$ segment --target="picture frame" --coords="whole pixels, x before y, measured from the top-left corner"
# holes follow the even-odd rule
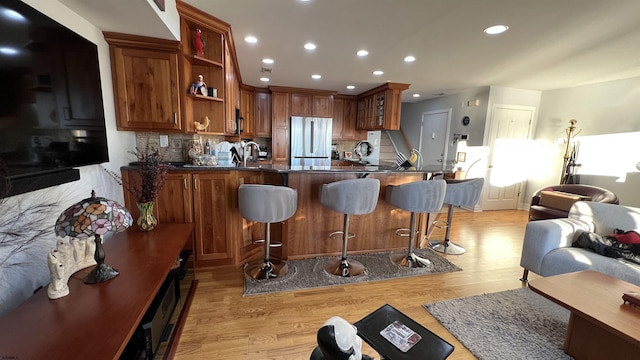
[[[456,158],[457,162],[465,162],[466,160],[466,152],[457,152],[457,154]]]

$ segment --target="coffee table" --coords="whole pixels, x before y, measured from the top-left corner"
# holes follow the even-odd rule
[[[450,344],[390,305],[386,304],[354,324],[357,328],[357,332],[359,336],[381,355],[383,359],[396,360],[442,360],[447,358],[453,351],[454,347]],[[407,352],[403,352],[382,336],[380,332],[395,321],[399,321],[421,336],[422,338],[411,348]]]
[[[628,304],[623,304],[622,295],[626,292],[640,292],[640,287],[598,272],[588,270],[536,279],[529,282],[529,287],[535,292],[571,311],[564,347],[564,352],[578,360],[583,359],[638,359],[640,352],[640,308]]]

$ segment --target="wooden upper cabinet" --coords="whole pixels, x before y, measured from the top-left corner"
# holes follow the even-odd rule
[[[291,94],[291,116],[312,116],[312,94]]]
[[[333,95],[314,95],[312,99],[312,116],[319,117],[332,117],[333,113]]]
[[[289,125],[289,94],[281,92],[272,92],[272,128],[280,127],[288,129]]]
[[[272,158],[274,162],[285,163],[289,162],[289,131],[289,94],[285,92],[272,92]]]
[[[355,96],[348,96],[338,95],[334,97],[333,104],[333,140],[362,140],[367,138],[366,131],[356,130],[357,104],[357,100]]]
[[[241,102],[240,87],[241,80],[235,57],[230,25],[182,1],[177,1],[176,5],[180,18],[180,27],[182,52],[181,92],[183,100],[183,116],[185,124],[185,132],[190,133],[194,132],[219,135],[236,135],[236,109],[240,109]],[[199,93],[194,94],[190,92],[191,85],[198,82],[198,75],[202,75],[208,91],[207,95]],[[198,39],[205,43],[200,47]],[[206,129],[201,127],[208,122]]]
[[[117,130],[182,130],[182,123],[180,113],[179,74],[179,42],[175,41],[108,32],[104,32],[104,37],[109,44],[113,79],[117,125]]]
[[[241,104],[240,102],[241,115],[244,119],[243,124],[242,135],[245,136],[250,137],[254,136],[255,130],[255,120],[254,116],[255,112],[255,92],[251,89],[242,87],[240,90]]]
[[[333,117],[333,94],[316,94],[311,92],[309,93],[291,93],[291,116],[302,116],[325,117]]]
[[[272,112],[271,108],[272,104],[271,95],[269,92],[256,90],[255,95],[255,117],[254,126],[255,124],[254,133],[254,137],[266,137],[270,138],[272,135],[272,130],[271,126],[272,122]]]
[[[402,95],[402,91],[409,89],[410,84],[394,83],[386,83],[378,87],[368,91],[358,96],[357,113],[357,129],[362,130],[400,130],[400,122]]]

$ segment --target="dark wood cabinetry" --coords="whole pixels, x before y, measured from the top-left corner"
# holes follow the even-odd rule
[[[390,82],[366,92],[358,96],[357,111],[357,129],[362,130],[400,130],[401,101],[402,91],[409,89],[410,84],[394,83]]]
[[[289,93],[283,92],[272,92],[272,158],[274,162],[288,163],[289,159],[289,139],[290,135],[289,112]]]
[[[117,126],[117,130],[182,130],[182,123],[180,113],[180,96],[178,91],[179,77],[179,63],[178,58],[180,43],[175,41],[108,32],[104,32],[104,37],[109,44],[113,79]]]
[[[191,174],[184,172],[169,172],[167,176],[165,183],[163,187],[155,201],[153,212],[160,223],[189,223],[193,222],[192,200],[192,185]],[[136,221],[139,215],[136,198],[125,187],[124,194],[125,206],[130,212]],[[133,170],[122,170],[122,179],[124,184],[133,184],[139,181],[139,173]]]
[[[241,86],[240,91],[240,113],[244,120],[242,125],[241,134],[244,137],[253,137],[255,133],[255,114],[256,110],[255,101],[255,91],[251,88],[247,86]]]
[[[256,89],[255,96],[255,121],[254,136],[259,137],[272,137],[272,130],[271,126],[272,122],[272,111],[271,109],[272,105],[271,94],[266,90]]]
[[[356,130],[357,106],[357,100],[355,96],[351,96],[335,95],[333,102],[333,132],[332,136],[333,140],[361,140],[367,138],[366,130]]]
[[[333,96],[334,92],[310,93],[301,93],[293,92],[291,95],[291,116],[302,116],[325,117],[333,117]]]

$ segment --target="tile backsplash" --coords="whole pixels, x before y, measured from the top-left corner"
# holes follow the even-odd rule
[[[181,162],[186,160],[185,149],[189,140],[200,140],[204,146],[208,139],[212,143],[219,143],[226,140],[224,136],[220,135],[181,134],[179,133],[175,133],[165,134],[153,132],[136,132],[136,147],[141,149],[147,146],[147,144],[151,147],[160,149],[164,154],[164,160],[171,162]],[[270,153],[269,143],[267,139],[257,138],[253,140],[262,146],[260,148],[267,148],[269,153]],[[168,136],[168,147],[160,147],[160,138],[162,134]]]

